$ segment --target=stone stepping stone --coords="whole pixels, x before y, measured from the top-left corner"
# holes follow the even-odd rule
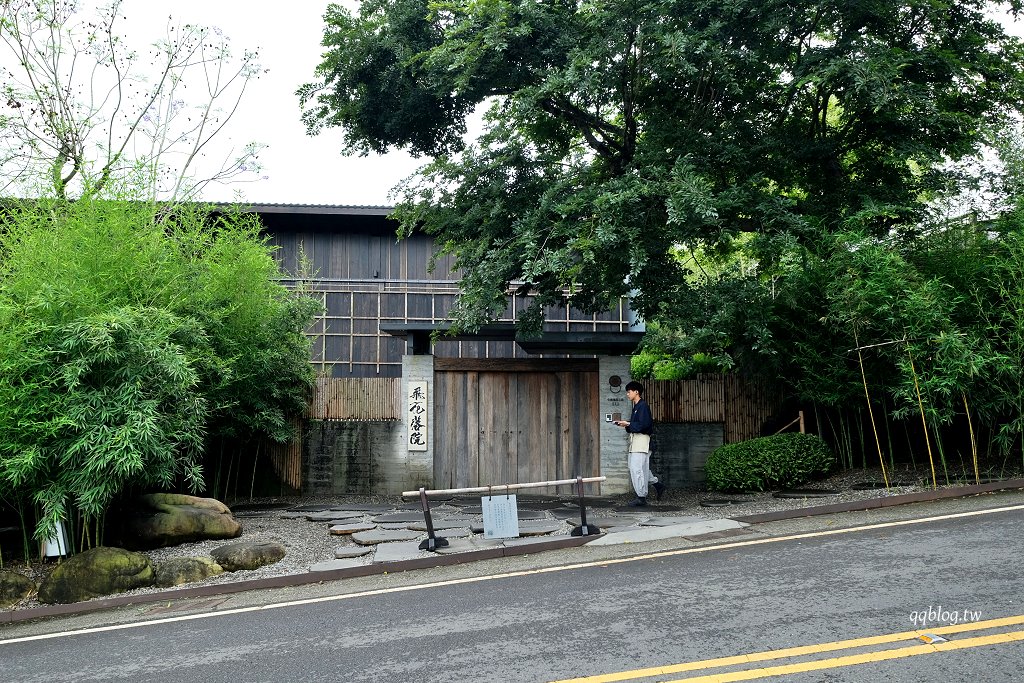
[[[352,538],[354,542],[360,545],[370,545],[385,544],[393,542],[407,541],[419,538],[423,534],[409,530],[392,530],[374,529],[376,530],[353,533]]]
[[[361,532],[365,532],[374,530],[378,527],[371,523],[349,523],[347,524],[339,524],[330,527],[329,532],[332,535],[349,535]]]
[[[528,521],[519,524],[520,533],[522,536],[524,528],[537,527],[542,526],[549,527],[553,530],[556,530],[564,528],[562,522],[556,521],[549,521],[546,523],[539,521]],[[483,522],[474,522],[470,528],[473,533],[485,533],[485,530]],[[542,533],[551,533],[549,531]]]
[[[419,541],[414,542],[400,542],[377,545],[372,559],[373,563],[389,562],[416,559],[422,556],[422,551],[419,550]]]
[[[612,517],[602,517],[598,516],[592,517],[588,514],[587,519],[587,523],[599,526],[600,528],[620,526],[629,526],[637,524],[637,520],[632,518]],[[574,526],[579,525],[581,519],[577,518],[565,520]]]
[[[378,527],[382,529],[393,530],[410,529],[410,523],[393,522],[391,523],[387,523],[379,524]]]
[[[475,520],[470,519],[462,521],[458,520],[433,519],[432,524],[434,531],[441,530],[459,528],[466,528],[475,523]],[[427,532],[427,527],[425,521],[422,520],[408,524],[405,528],[412,530]]]
[[[468,515],[482,515],[482,505],[473,505],[471,506],[467,506],[462,508],[462,513]]]
[[[536,536],[549,534],[564,530],[564,524],[555,522],[550,522],[546,523],[528,523],[519,525],[519,532],[521,537]]]
[[[472,538],[459,538],[451,541],[448,546],[437,548],[435,552],[439,554],[455,554],[502,546],[502,539],[486,539],[478,537]]]
[[[373,518],[373,521],[379,523],[408,523],[425,519],[422,511],[418,513],[412,512],[404,512],[380,515]]]
[[[783,499],[820,498],[837,495],[841,492],[835,489],[817,488],[795,488],[779,491],[773,494],[773,497]]]
[[[343,511],[331,510],[333,511],[328,511],[333,520],[349,520],[361,518],[365,516],[365,513],[354,511]]]
[[[559,508],[550,510],[552,516],[557,519],[580,519],[580,510],[578,506],[574,508]],[[586,511],[588,518],[588,522],[593,511],[591,507],[587,507]]]
[[[706,519],[698,517],[655,517],[648,520],[640,522],[640,526],[649,527],[657,527],[674,526],[674,525],[707,521]]]
[[[601,531],[605,533],[616,533],[628,531],[635,531],[638,527],[635,525],[631,525],[627,526],[618,526],[600,527]]]
[[[334,555],[335,559],[346,559],[364,556],[370,553],[372,549],[370,547],[358,546],[342,546],[334,549]]]
[[[309,569],[310,572],[320,572],[365,566],[366,561],[360,559],[344,558],[337,559],[327,560],[312,565]]]
[[[646,507],[639,507],[621,506],[613,508],[611,512],[618,514],[634,516],[649,515],[654,515],[657,511],[654,506],[649,503]]]
[[[284,512],[278,515],[280,519],[305,519],[308,513],[304,512]]]
[[[342,504],[329,508],[334,511],[351,511],[364,513],[379,514],[385,513],[395,509],[394,505],[368,504]]]
[[[304,516],[306,520],[312,522],[333,522],[339,518],[338,513],[331,511],[324,511],[322,512],[308,513]],[[344,515],[342,515],[341,519],[344,519]]]
[[[462,515],[457,515],[438,514],[432,515],[432,519],[435,523],[438,521],[448,521],[457,522],[464,525],[471,524],[478,519],[474,516]],[[422,517],[420,521],[423,521]]]
[[[555,500],[524,501],[520,499],[517,499],[517,506],[521,509],[539,511],[545,511],[561,507],[561,501]]]
[[[473,532],[467,527],[461,528],[451,528],[435,532],[435,537],[454,538],[463,538],[472,536]]]

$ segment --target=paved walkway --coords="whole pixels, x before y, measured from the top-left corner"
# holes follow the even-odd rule
[[[518,537],[492,539],[485,528],[480,499],[449,499],[431,502],[431,521],[436,540],[434,550],[425,549],[429,537],[422,508],[420,504],[378,505],[345,504],[300,506],[283,510],[252,510],[252,514],[274,514],[329,526],[327,532],[339,538],[334,559],[310,566],[310,572],[327,572],[376,564],[428,559],[437,555],[457,555],[499,548],[551,547],[560,540],[569,541],[575,533],[578,538],[572,544],[615,545],[676,537],[691,538],[740,530],[749,524],[729,519],[712,519],[683,515],[678,507],[654,505],[643,508],[619,507],[616,500],[599,498],[587,500],[587,533],[583,533],[579,503],[567,502],[565,498],[530,496],[517,500]]]
[[[770,513],[712,519],[690,516],[691,512],[668,506],[656,506],[645,509],[613,507],[614,502],[601,499],[588,499],[587,523],[600,526],[600,535],[571,536],[571,529],[579,523],[579,507],[560,499],[523,499],[518,509],[522,529],[534,529],[538,535],[509,539],[484,539],[479,499],[438,501],[431,506],[439,536],[449,535],[451,545],[437,553],[419,549],[419,544],[427,538],[419,505],[404,504],[371,506],[331,505],[240,511],[241,517],[263,514],[289,515],[322,525],[326,521],[338,521],[336,526],[362,524],[368,536],[338,533],[337,564],[311,567],[309,573],[165,590],[149,594],[116,596],[67,605],[57,605],[0,613],[0,624],[100,610],[138,603],[159,602],[291,586],[369,575],[398,572],[582,546],[609,546],[679,538],[698,543],[750,533],[748,526],[767,522],[957,498],[1010,489],[1024,489],[1023,479],[832,504],[828,503]],[[408,540],[384,540],[393,536]]]

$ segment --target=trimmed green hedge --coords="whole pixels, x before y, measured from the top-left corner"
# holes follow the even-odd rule
[[[709,489],[721,491],[765,490],[797,486],[828,473],[837,460],[825,442],[819,436],[797,433],[784,433],[721,446],[709,455],[705,467],[706,482]]]

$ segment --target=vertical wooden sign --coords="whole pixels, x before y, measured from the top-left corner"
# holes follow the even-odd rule
[[[408,386],[408,392],[406,404],[406,414],[408,447],[408,451],[428,451],[428,424],[429,420],[428,399],[428,383],[424,381],[409,381]]]

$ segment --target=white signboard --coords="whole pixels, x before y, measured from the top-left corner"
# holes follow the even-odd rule
[[[484,538],[515,538],[519,536],[518,516],[516,495],[499,495],[495,496],[486,496],[481,499],[484,527]]]
[[[424,381],[409,381],[408,386],[408,391],[406,403],[407,443],[409,451],[428,451],[428,440],[429,436],[428,427],[429,418],[428,393],[428,383]]]

